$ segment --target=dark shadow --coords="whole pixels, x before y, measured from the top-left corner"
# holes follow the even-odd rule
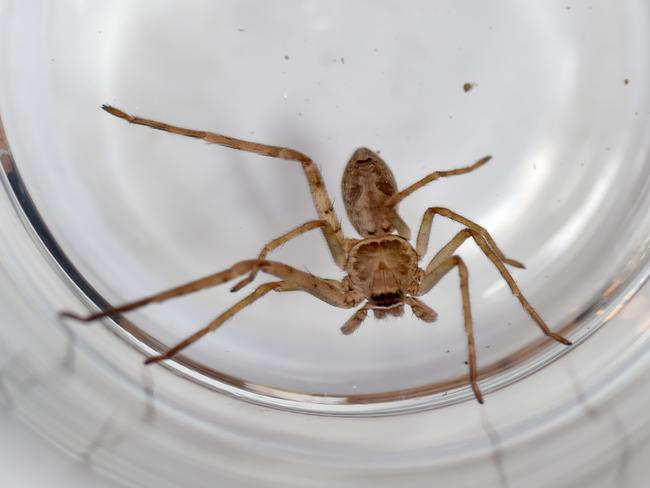
[[[4,371],[0,371],[0,408],[1,410],[9,412],[13,410],[15,405],[13,398],[9,390],[5,381],[5,375]]]
[[[491,424],[484,408],[480,408],[482,426],[493,448],[493,452],[492,456],[498,477],[500,486],[503,488],[510,488],[503,460],[504,454],[501,448],[501,440],[497,432]]]
[[[57,321],[67,338],[66,349],[63,357],[61,361],[61,365],[63,370],[69,373],[75,373],[76,360],[77,335],[69,325],[65,321],[62,317],[58,316]]]
[[[115,431],[114,427],[116,422],[117,415],[113,414],[106,419],[101,425],[95,436],[91,440],[87,447],[80,454],[81,462],[85,465],[93,465],[93,457],[99,449],[116,447],[124,440],[124,433]]]
[[[142,382],[144,397],[144,409],[142,419],[144,423],[151,423],[155,420],[156,414],[154,391],[154,383],[152,374],[147,366],[143,366],[142,371]]]
[[[589,405],[587,395],[580,384],[575,372],[571,367],[567,367],[568,376],[575,392],[576,402],[581,406],[585,413],[586,417],[594,421],[603,420],[610,424],[614,433],[618,438],[621,451],[616,472],[616,481],[615,486],[618,488],[623,488],[630,485],[627,476],[627,470],[632,452],[629,435],[625,431],[624,425],[614,411],[601,410]]]

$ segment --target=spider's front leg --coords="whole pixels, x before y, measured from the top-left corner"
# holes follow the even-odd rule
[[[242,261],[223,271],[209,275],[173,288],[115,307],[110,308],[96,313],[85,316],[81,316],[72,312],[64,311],[59,313],[60,317],[72,319],[83,322],[90,322],[101,318],[108,317],[131,311],[153,303],[159,303],[169,299],[193,293],[203,289],[219,285],[238,277],[255,269],[259,269],[264,261],[254,260]]]
[[[485,156],[471,165],[464,167],[450,170],[434,171],[401,191],[393,195],[385,202],[384,206],[389,209],[394,208],[402,200],[417,190],[438,179],[453,176],[467,174],[479,168],[491,160],[493,156]]]
[[[302,166],[319,219],[327,222],[333,231],[340,245],[344,246],[345,241],[338,217],[335,212],[322,177],[318,168],[312,159],[300,152],[290,148],[258,143],[239,139],[208,131],[190,129],[171,125],[166,123],[129,114],[115,107],[103,104],[102,109],[114,116],[122,119],[132,124],[141,125],[184,136],[201,139],[207,142],[235,149],[281,159],[299,162]]]
[[[263,260],[267,258],[268,253],[284,244],[290,240],[303,234],[311,230],[319,228],[321,229],[328,245],[329,249],[336,264],[343,270],[346,259],[346,254],[345,250],[337,238],[334,229],[324,220],[312,220],[290,231],[267,243],[262,249],[257,259]],[[248,276],[232,287],[231,292],[236,292],[254,280],[258,271],[257,269],[250,272]]]
[[[103,317],[112,316],[137,309],[148,304],[160,302],[227,282],[251,271],[260,270],[281,279],[282,281],[264,284],[220,315],[214,320],[191,336],[174,346],[164,354],[147,359],[145,363],[149,364],[169,358],[181,350],[187,347],[208,333],[215,330],[227,320],[246,307],[272,290],[283,291],[302,290],[331,305],[343,308],[349,308],[358,304],[360,300],[356,294],[346,290],[340,282],[320,278],[278,262],[262,260],[250,260],[237,263],[225,270],[171,289],[116,307],[83,317],[70,312],[62,312],[61,316],[85,322],[89,322]]]
[[[258,269],[264,272],[283,279],[283,281],[268,283],[261,285],[252,293],[238,302],[220,315],[206,326],[174,346],[164,353],[147,359],[144,364],[154,363],[170,358],[205,335],[215,330],[239,311],[271,291],[304,291],[331,305],[342,308],[349,308],[355,306],[359,301],[355,294],[345,291],[341,283],[333,280],[322,279],[278,262],[268,261],[260,261]]]

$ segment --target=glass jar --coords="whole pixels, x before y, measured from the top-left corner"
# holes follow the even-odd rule
[[[643,450],[648,432],[647,396],[648,256],[650,221],[648,118],[648,7],[642,2],[539,3],[459,1],[419,2],[109,2],[86,4],[7,1],[0,9],[0,95],[2,179],[0,258],[2,383],[5,400],[23,420],[61,447],[126,483],[143,486],[394,486],[430,486],[432,481],[450,486],[612,486],[633,471],[630,453]],[[483,406],[474,401],[467,377],[467,356],[458,281],[452,274],[423,299],[440,314],[434,325],[409,317],[366,321],[352,337],[337,330],[352,314],[296,292],[268,295],[166,364],[144,367],[142,360],[193,333],[238,299],[222,287],[89,325],[67,322],[56,315],[66,309],[84,312],[135,299],[255,257],[264,243],[316,216],[299,164],[236,151],[125,123],[99,110],[103,103],[168,123],[298,149],[317,161],[339,216],[344,216],[338,182],[347,159],[359,145],[381,152],[402,189],[432,171],[462,167],[489,153],[494,159],[477,172],[435,182],[405,199],[399,211],[415,233],[427,207],[449,207],[487,228],[507,255],[528,265],[512,273],[527,298],[551,326],[575,342],[568,348],[545,338],[479,248],[468,243],[459,250],[468,265]],[[328,278],[343,278],[316,231],[275,250],[271,258]],[[425,263],[460,227],[437,219]],[[343,221],[344,233],[356,238],[351,225]]]

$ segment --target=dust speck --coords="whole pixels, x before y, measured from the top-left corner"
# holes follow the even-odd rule
[[[289,60],[291,58],[287,55],[285,55],[284,58],[285,60]]]
[[[630,80],[626,78],[626,79],[623,80],[624,84],[627,85],[630,83]]]
[[[473,83],[467,82],[463,84],[463,89],[465,93],[466,93],[478,86],[476,83]]]

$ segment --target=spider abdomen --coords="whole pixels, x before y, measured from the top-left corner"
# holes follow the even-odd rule
[[[350,221],[360,235],[364,237],[382,236],[391,234],[394,228],[386,212],[381,211],[385,202],[397,191],[395,179],[388,165],[374,152],[366,148],[359,148],[354,153],[346,165],[342,181],[342,191],[345,207]]]
[[[356,244],[350,251],[347,267],[347,271],[354,288],[361,292],[366,298],[379,307],[390,307],[403,301],[409,290],[413,289],[418,277],[417,254],[409,242],[397,235],[390,235],[381,237],[364,239]]]

